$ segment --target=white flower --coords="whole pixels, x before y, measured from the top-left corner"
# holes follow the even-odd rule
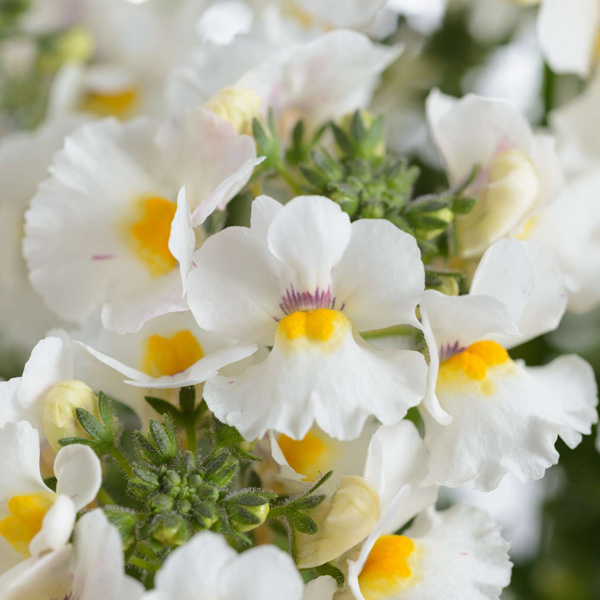
[[[427,598],[443,598],[447,600],[498,600],[502,590],[510,581],[511,564],[508,558],[508,545],[500,535],[499,529],[484,512],[462,505],[456,505],[446,511],[438,512],[433,508],[419,514],[413,524],[401,535],[394,535],[392,526],[383,520],[364,543],[357,560],[349,563],[348,582],[356,600],[421,600]]]
[[[139,388],[150,388],[164,392],[156,394],[170,401],[177,402],[179,388],[199,384],[216,375],[219,370],[228,365],[246,358],[257,350],[257,345],[241,345],[231,338],[205,331],[199,328],[191,313],[187,311],[180,313],[172,313],[150,320],[142,329],[135,333],[121,335],[106,331],[96,321],[88,323],[73,335],[85,343],[85,347],[90,354],[125,378],[127,383]],[[128,393],[125,400],[136,412],[144,423],[155,414],[143,398],[146,392],[142,389]],[[132,397],[137,398],[132,406]]]
[[[338,118],[369,103],[381,74],[399,55],[399,48],[374,45],[365,35],[350,31],[341,30],[328,33],[313,40],[284,47],[237,79],[222,80],[221,87],[233,86],[252,91],[262,100],[262,111],[264,115],[272,108],[284,133],[300,119],[306,119],[310,127],[319,126],[328,120]],[[171,92],[175,106],[190,106],[202,104],[207,100],[206,83],[201,79],[202,71],[186,70],[175,72]]]
[[[125,575],[121,539],[117,530],[110,524],[101,510],[95,510],[81,517],[75,528],[74,542],[58,550],[49,552],[40,557],[28,559],[16,568],[10,570],[0,577],[0,585],[3,600],[22,600],[32,598],[66,600],[74,598],[78,600],[137,600],[142,596],[144,589],[141,583]]]
[[[562,0],[544,0],[541,6],[538,23],[538,33],[542,50],[551,68],[558,73],[574,73],[584,77],[588,76],[595,62],[597,54],[597,40],[600,27],[600,2],[596,0],[570,0],[566,3]]]
[[[486,252],[475,274],[470,295],[449,297],[434,291],[426,291],[421,304],[421,314],[430,354],[429,389],[424,404],[425,440],[430,456],[427,483],[453,487],[472,481],[477,489],[488,491],[495,488],[506,473],[511,473],[523,481],[530,482],[543,476],[544,470],[559,460],[554,445],[559,435],[569,447],[575,447],[597,419],[597,390],[592,369],[583,359],[572,355],[560,357],[544,367],[528,368],[510,358],[506,349],[556,328],[564,311],[566,299],[559,270],[552,255],[540,245],[503,239]]]
[[[183,286],[197,242],[202,243],[203,230],[193,231],[216,209],[224,209],[227,203],[247,182],[257,161],[254,141],[248,136],[239,136],[230,124],[200,107],[175,116],[160,131],[152,121],[140,119],[124,124],[108,120],[86,126],[67,139],[64,150],[54,158],[51,178],[42,183],[27,213],[24,252],[29,266],[31,282],[47,303],[65,320],[81,321],[102,306],[102,322],[106,328],[123,333],[138,331],[146,321],[165,313],[186,310]]]
[[[348,216],[331,200],[321,197],[298,197],[284,206],[264,195],[253,202],[252,228],[228,228],[209,239],[193,258],[196,265],[188,280],[189,303],[200,327],[250,343],[274,347],[265,361],[236,377],[214,377],[205,386],[205,400],[219,419],[238,428],[247,439],[262,437],[270,428],[294,438],[303,438],[314,422],[328,434],[339,439],[357,438],[368,416],[373,414],[385,425],[399,421],[410,407],[418,403],[424,391],[425,364],[422,356],[415,352],[398,350],[379,351],[365,342],[358,333],[402,323],[419,326],[414,311],[423,289],[424,272],[415,240],[384,220],[362,220],[351,225]]]
[[[435,502],[438,490],[436,486],[421,486],[426,471],[427,457],[424,444],[413,424],[406,420],[391,426],[382,426],[372,437],[367,454],[362,477],[352,475],[344,477],[334,493],[310,514],[320,527],[315,535],[296,534],[296,560],[299,568],[311,568],[339,558],[381,527],[383,521],[390,532],[395,531],[422,510]]]
[[[13,347],[29,351],[48,329],[57,324],[58,319],[44,304],[40,297],[33,291],[27,277],[27,269],[21,253],[24,215],[39,182],[46,177],[52,155],[62,147],[64,137],[84,122],[82,118],[71,117],[49,121],[33,133],[19,133],[5,138],[0,145],[0,184],[2,191],[0,198],[0,314],[2,318],[0,325],[0,335],[4,338],[3,343]]]
[[[6,565],[14,565],[29,557],[37,558],[45,552],[59,550],[67,544],[72,532],[77,512],[94,500],[101,485],[102,477],[100,461],[89,447],[76,445],[63,448],[57,455],[54,464],[54,470],[57,480],[56,494],[45,485],[40,474],[40,446],[38,433],[29,423],[22,421],[4,425],[0,430],[0,476],[2,483],[0,494],[0,562],[6,571]]]
[[[239,555],[229,546],[221,535],[209,531],[196,534],[191,540],[170,555],[156,575],[155,588],[144,596],[144,600],[196,600],[200,597],[215,600],[280,600],[284,598],[291,600],[301,600],[303,591],[302,580],[289,555],[271,545],[265,545],[250,549]]]
[[[62,382],[74,380],[83,381],[97,391],[101,390],[128,405],[142,417],[148,414],[147,404],[144,400],[142,392],[123,383],[121,376],[90,355],[79,343],[72,341],[66,333],[57,330],[53,335],[43,339],[34,348],[25,366],[22,377],[14,378],[6,382],[0,382],[0,427],[9,422],[26,421],[38,429],[43,441],[47,438],[44,429],[44,408],[46,399],[53,387]]]
[[[466,257],[479,257],[493,243],[506,236],[520,235],[531,218],[557,198],[562,185],[561,167],[554,149],[554,141],[546,135],[536,135],[523,115],[508,102],[469,95],[459,101],[434,90],[427,100],[427,111],[433,138],[444,161],[451,186],[458,187],[466,182],[477,165],[479,170],[475,180],[468,186],[466,193],[477,198],[475,208],[466,216],[458,216],[455,223],[459,253]]]

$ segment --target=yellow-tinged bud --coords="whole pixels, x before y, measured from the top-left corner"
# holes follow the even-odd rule
[[[222,89],[205,103],[204,107],[213,112],[221,118],[231,123],[239,134],[252,134],[252,120],[259,117],[262,102],[260,96],[250,89],[239,87],[229,87]]]
[[[78,421],[76,414],[76,408],[83,408],[99,419],[99,410],[98,399],[91,388],[81,381],[75,380],[66,380],[55,385],[46,396],[43,408],[43,427],[50,445],[57,452],[62,446],[58,443],[59,439],[70,437],[89,437]]]
[[[366,480],[358,476],[345,476],[334,494],[315,509],[306,513],[317,523],[318,529],[317,534],[311,535],[298,533],[296,538],[297,546],[297,564],[299,568],[312,568],[338,558],[365,538],[374,528],[379,517],[379,501],[378,494]]]
[[[535,166],[529,157],[521,150],[513,149],[498,155],[490,165],[488,182],[479,195],[475,207],[468,215],[456,217],[455,222],[460,254],[465,257],[479,257],[492,244],[511,232],[523,222],[536,206],[541,190],[540,178]]]
[[[250,513],[261,521],[258,523],[243,523],[240,519],[235,517],[231,519],[233,528],[235,531],[243,533],[253,530],[263,524],[266,520],[270,511],[270,506],[268,502],[263,503],[265,504],[257,505],[248,505],[244,506],[244,510]]]
[[[91,59],[95,49],[93,38],[88,30],[82,27],[73,27],[58,39],[56,46],[56,52],[64,62],[71,61],[86,62]]]
[[[369,130],[373,125],[375,121],[375,117],[372,112],[366,109],[360,109],[359,111],[360,117],[366,129]],[[354,112],[348,113],[342,117],[340,124],[343,130],[352,137],[352,124],[355,114]],[[382,137],[380,141],[375,148],[372,149],[372,156],[381,158],[385,156],[386,150],[385,139]]]
[[[448,224],[452,223],[454,219],[454,212],[448,207],[429,213],[425,216],[441,220]],[[444,228],[440,228],[431,230],[417,230],[417,232],[422,238],[426,240],[430,240],[436,237],[442,233],[446,230],[445,226]]]

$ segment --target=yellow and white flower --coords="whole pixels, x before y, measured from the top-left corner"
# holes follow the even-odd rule
[[[125,575],[120,534],[109,522],[101,510],[95,510],[81,517],[75,528],[73,544],[68,544],[57,550],[51,551],[37,558],[28,559],[19,565],[0,576],[0,585],[3,600],[45,599],[110,600],[139,600],[144,592],[143,584]]]
[[[286,133],[300,119],[305,119],[310,127],[317,127],[329,120],[338,118],[368,104],[381,74],[399,56],[400,48],[373,44],[367,36],[353,31],[337,30],[308,41],[284,46],[238,78],[221,83],[221,87],[232,87],[252,92],[258,96],[261,102],[261,112],[264,116],[272,108],[282,130]],[[185,69],[174,73],[170,88],[174,104],[178,107],[200,105],[207,101],[206,84],[201,78],[201,72]]]
[[[444,161],[451,186],[458,187],[467,182],[475,167],[480,168],[474,181],[468,186],[466,193],[477,198],[477,203],[470,214],[456,217],[457,251],[463,257],[480,257],[491,244],[506,236],[517,236],[523,233],[532,218],[558,197],[563,183],[561,167],[555,151],[554,140],[546,135],[535,135],[525,117],[508,102],[469,95],[459,100],[443,95],[437,90],[431,93],[427,101],[428,118],[434,141]]]
[[[41,184],[26,216],[24,251],[30,271],[30,281],[49,306],[67,321],[82,321],[101,306],[103,325],[108,329],[124,333],[137,331],[149,320],[162,314],[187,309],[182,282],[186,279],[193,251],[206,235],[200,226],[215,209],[224,209],[228,201],[245,185],[257,161],[254,140],[248,136],[239,136],[230,124],[205,109],[197,108],[176,115],[160,129],[153,121],[141,119],[122,124],[114,120],[107,120],[85,126],[66,140],[65,149],[56,155],[51,169],[52,177]]]
[[[101,464],[94,452],[88,447],[76,445],[63,448],[57,455],[53,468],[57,479],[56,493],[45,485],[40,472],[40,442],[38,432],[27,422],[21,421],[16,423],[7,423],[0,430],[0,476],[3,482],[0,494],[0,554],[2,577],[11,579],[9,568],[18,565],[16,573],[30,569],[41,555],[49,551],[58,551],[65,547],[72,534],[77,512],[94,500],[102,482]]]
[[[170,554],[156,576],[155,589],[144,594],[144,600],[196,600],[200,598],[208,598],[216,600],[280,600],[284,598],[291,600],[301,600],[303,593],[303,582],[289,555],[272,545],[264,545],[250,549],[238,555],[227,543],[222,535],[208,531],[196,534],[190,541]]]
[[[22,246],[24,215],[40,181],[46,178],[52,157],[62,146],[64,137],[72,132],[85,121],[79,117],[69,117],[49,121],[32,133],[18,133],[5,138],[0,145],[0,185],[3,191],[0,200],[0,334],[3,344],[28,352],[47,331],[58,324],[58,319],[33,290],[27,278],[27,268],[21,252]]]
[[[495,488],[507,472],[528,483],[542,477],[546,468],[557,462],[559,453],[553,447],[559,435],[569,447],[576,447],[597,419],[597,389],[591,366],[575,355],[565,355],[542,367],[529,368],[510,358],[507,349],[556,328],[565,309],[566,297],[559,269],[551,253],[538,244],[503,239],[486,252],[475,274],[470,294],[451,298],[431,289],[425,292],[421,306],[421,314],[430,354],[429,387],[424,403],[425,441],[430,456],[427,483],[454,487],[472,481],[477,489],[488,491]]]
[[[398,422],[423,397],[426,366],[421,354],[402,350],[378,350],[364,341],[358,332],[404,323],[419,326],[414,312],[423,290],[424,272],[415,240],[385,220],[364,220],[353,223],[332,200],[318,196],[298,197],[284,206],[264,195],[253,202],[251,228],[229,228],[211,237],[194,256],[195,268],[188,279],[188,299],[195,318],[203,329],[238,338],[241,342],[273,347],[267,359],[238,376],[212,378],[205,386],[205,400],[219,419],[238,428],[247,439],[261,437],[271,429],[297,439],[303,438],[314,423],[333,438],[348,439],[358,437],[368,416],[373,415],[386,425]]]

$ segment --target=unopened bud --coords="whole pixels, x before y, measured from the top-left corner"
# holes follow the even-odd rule
[[[230,517],[230,521],[233,529],[241,533],[244,533],[252,530],[263,524],[266,520],[270,511],[270,505],[266,500],[263,504],[248,506],[248,505],[236,507],[238,509]]]
[[[76,409],[81,408],[86,410],[100,420],[98,399],[91,388],[81,381],[75,380],[66,380],[55,385],[46,396],[44,403],[42,415],[43,427],[50,446],[56,451],[60,450],[61,446],[58,441],[63,438],[76,437],[88,438],[88,434],[79,423],[76,413]]]
[[[56,43],[56,52],[64,62],[70,61],[87,62],[92,56],[94,52],[94,41],[92,36],[88,30],[82,27],[73,27],[60,37]]]
[[[178,515],[166,515],[161,517],[152,535],[157,540],[168,546],[175,547],[183,545],[188,540],[188,533],[187,526],[184,519]]]
[[[317,523],[318,531],[312,535],[298,533],[296,538],[297,546],[297,564],[299,568],[310,568],[318,566],[337,558],[368,536],[375,526],[379,517],[379,498],[377,493],[366,480],[358,476],[349,476],[344,478],[333,495],[307,514]]]
[[[426,240],[430,240],[436,237],[445,231],[450,223],[451,224],[454,219],[454,212],[449,208],[442,208],[442,209],[426,214],[426,216],[444,223],[447,224],[433,229],[417,229],[416,232],[420,237]]]
[[[254,119],[259,117],[262,102],[260,96],[250,89],[239,87],[229,87],[221,90],[214,96],[205,103],[204,107],[214,113],[221,118],[231,123],[239,134],[252,134],[252,123]]]

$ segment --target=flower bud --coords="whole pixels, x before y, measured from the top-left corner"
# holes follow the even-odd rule
[[[318,566],[337,558],[368,536],[375,526],[379,517],[379,501],[378,494],[366,480],[358,476],[344,477],[334,494],[315,509],[307,513],[317,523],[318,531],[313,535],[298,533],[296,538],[297,546],[297,564],[299,568],[310,568]]]
[[[263,524],[266,520],[270,511],[270,506],[267,500],[265,503],[251,506],[247,505],[240,507],[240,510],[230,516],[230,523],[234,530],[238,532],[243,533],[253,530]]]
[[[231,123],[239,134],[252,134],[252,125],[253,119],[259,117],[262,102],[260,97],[253,91],[249,89],[238,87],[230,87],[222,89],[205,103],[204,107],[214,113],[221,118]]]
[[[74,437],[89,437],[87,433],[79,423],[76,413],[76,409],[81,408],[86,410],[100,420],[98,399],[91,388],[81,381],[75,380],[66,380],[55,385],[46,396],[44,403],[42,415],[43,427],[50,446],[56,451],[60,450],[61,446],[58,441],[63,438]]]
[[[155,539],[168,546],[175,547],[183,545],[188,540],[188,530],[184,518],[178,515],[165,515],[160,518],[152,534]]]
[[[497,156],[490,165],[488,181],[479,194],[476,205],[468,215],[456,217],[455,222],[459,253],[466,258],[480,256],[492,244],[512,232],[525,221],[537,204],[541,189],[541,185],[537,169],[529,157],[519,149],[512,149]]]
[[[73,27],[60,37],[56,44],[56,51],[60,57],[65,62],[69,61],[86,62],[93,56],[95,50],[93,37],[88,30],[82,27]]]
[[[426,213],[426,216],[444,223],[448,225],[451,224],[454,219],[454,214],[451,208],[444,208],[430,213]],[[430,240],[436,237],[442,233],[447,229],[447,226],[443,226],[435,229],[417,229],[416,232],[423,240]]]

